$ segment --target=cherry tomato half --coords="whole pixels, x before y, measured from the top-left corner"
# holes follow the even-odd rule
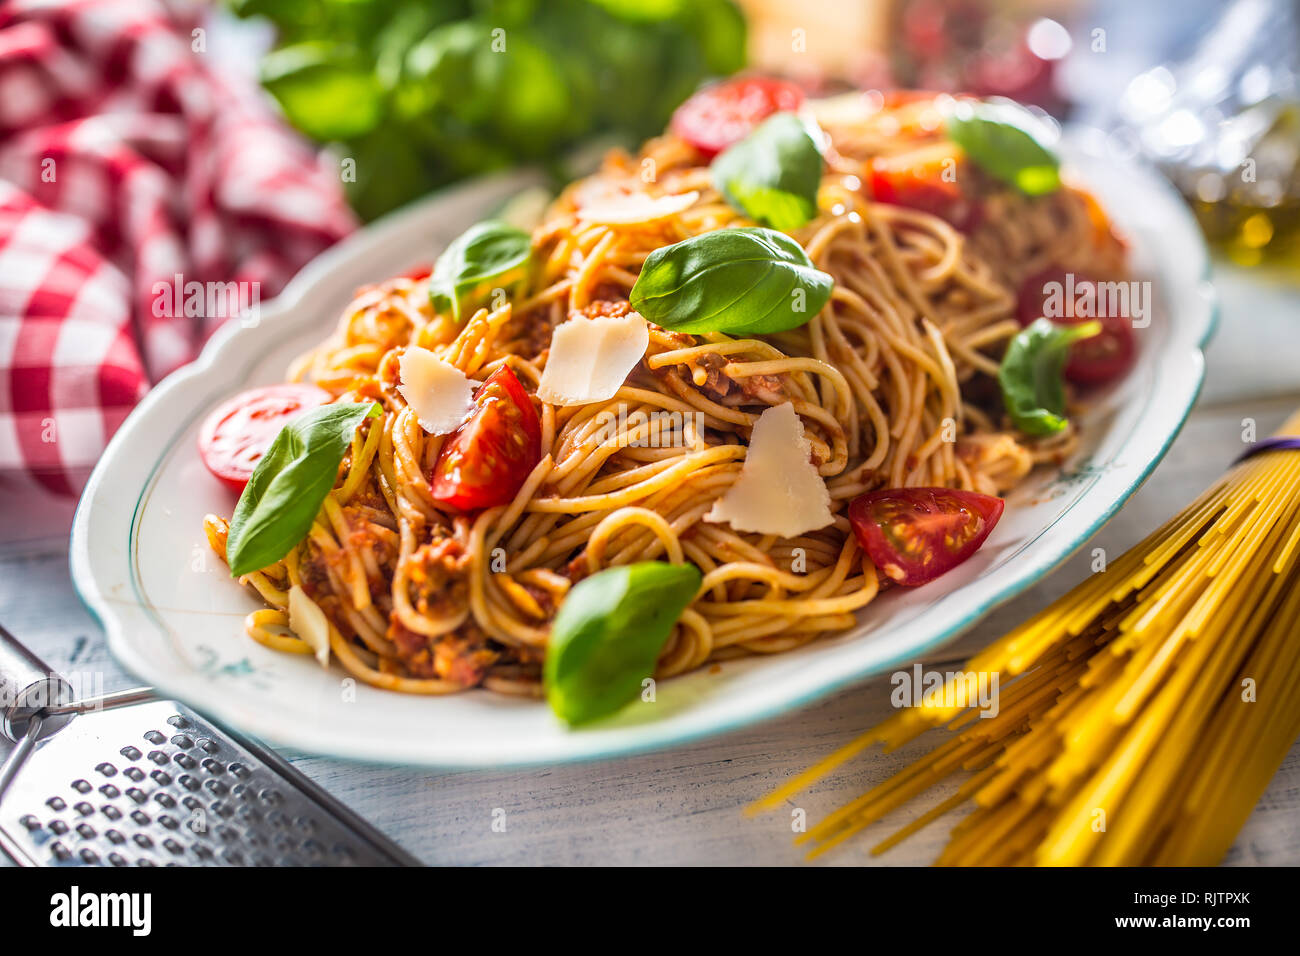
[[[871,195],[877,202],[903,206],[932,214],[944,219],[960,231],[969,232],[977,225],[980,217],[980,205],[967,195],[954,175],[963,157],[959,148],[948,142],[940,142],[892,156],[873,157],[869,163],[869,179]]]
[[[284,425],[303,411],[328,403],[333,398],[329,393],[313,385],[301,383],[287,383],[248,390],[237,395],[214,410],[201,427],[198,438],[200,457],[210,472],[235,492],[242,493],[256,466]]]
[[[670,129],[710,158],[746,136],[763,120],[777,112],[798,110],[804,99],[803,91],[793,83],[769,78],[747,77],[719,83],[702,89],[679,106],[672,117]]]
[[[1018,298],[1017,317],[1024,326],[1044,316],[1059,324],[1074,324],[1095,319],[1101,323],[1103,329],[1096,335],[1072,344],[1064,372],[1066,379],[1081,385],[1093,385],[1105,383],[1123,376],[1133,363],[1136,353],[1136,339],[1130,316],[1117,314],[1091,316],[1075,314],[1081,301],[1091,299],[1094,307],[1086,311],[1096,312],[1099,292],[1096,279],[1076,272],[1070,281],[1064,268],[1052,267],[1029,277],[1022,283]],[[1047,308],[1054,294],[1059,300],[1060,308]],[[1074,292],[1074,303],[1067,303],[1064,296],[1072,288]]]
[[[500,366],[476,391],[474,397],[475,408],[468,420],[446,438],[434,465],[431,479],[433,499],[462,512],[509,503],[540,459],[541,424],[531,399],[513,372],[506,366]]]
[[[855,536],[878,569],[898,584],[912,586],[927,583],[966,560],[981,546],[1005,510],[1003,499],[968,491],[937,487],[889,489],[863,494],[850,504],[848,514]]]

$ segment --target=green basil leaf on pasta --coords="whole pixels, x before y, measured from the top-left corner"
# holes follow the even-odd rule
[[[292,420],[281,429],[256,467],[237,504],[227,536],[226,557],[232,576],[239,576],[269,566],[287,555],[306,535],[338,476],[339,467],[357,428],[365,419],[379,416],[381,409],[377,403],[343,403],[320,406]]]
[[[1040,318],[1019,332],[1010,342],[999,368],[998,377],[1005,407],[1015,427],[1026,434],[1034,436],[1047,436],[1063,431],[1067,426],[1063,372],[1071,343],[1099,334],[1102,325],[1095,321],[1069,325],[1058,325],[1045,318]]]
[[[434,308],[440,311],[448,309],[456,320],[460,321],[462,309],[466,304],[485,299],[492,288],[509,287],[524,277],[531,253],[531,239],[528,233],[497,219],[477,223],[452,242],[438,259],[430,279],[430,296]]]
[[[631,305],[646,318],[664,328],[687,333],[770,334],[805,325],[829,300],[833,286],[833,277],[815,268],[800,244],[783,233],[760,227],[722,229],[700,235],[654,251],[647,259],[630,294]]]
[[[816,202],[823,171],[823,157],[813,136],[796,114],[784,111],[771,116],[744,139],[727,149],[714,160],[711,169],[712,182],[733,208],[762,224],[782,231],[791,231],[805,224],[817,214]]]
[[[992,104],[959,102],[945,122],[946,133],[969,157],[973,162],[990,175],[1031,196],[1045,195],[1060,189],[1059,160],[1016,120],[1024,112],[1017,107],[999,107]]]
[[[638,696],[645,678],[650,677],[674,624],[698,591],[702,575],[696,566],[650,561],[606,569],[580,581],[567,595],[552,624],[543,675],[548,702],[555,713],[569,724],[584,723],[613,713]]]

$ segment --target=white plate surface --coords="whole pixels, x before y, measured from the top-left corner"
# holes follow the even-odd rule
[[[524,174],[482,180],[430,198],[356,234],[307,266],[274,302],[264,304],[256,327],[229,326],[211,341],[198,361],[174,374],[150,393],[115,436],[84,492],[71,539],[71,565],[76,588],[105,627],[112,652],[136,675],[233,726],[277,744],[354,759],[445,767],[497,767],[593,759],[665,747],[760,721],[913,659],[949,640],[992,608],[1025,590],[1087,540],[1138,487],[1171,442],[1193,404],[1203,377],[1202,349],[1214,326],[1215,310],[1201,235],[1180,199],[1156,175],[1069,153],[1073,175],[1090,187],[1134,241],[1136,268],[1154,280],[1156,308],[1136,369],[1121,387],[1101,397],[1084,418],[1084,447],[1060,473],[1042,472],[1011,494],[1005,517],[975,557],[930,586],[890,593],[866,608],[858,628],[790,653],[731,662],[659,684],[656,701],[576,732],[561,726],[542,703],[507,699],[480,690],[442,698],[406,696],[347,683],[341,670],[323,671],[311,658],[273,653],[244,636],[241,619],[260,602],[234,582],[206,545],[200,522],[207,511],[230,514],[234,500],[203,468],[195,452],[195,431],[209,409],[240,389],[281,380],[289,360],[328,334],[355,287],[433,258],[448,241],[529,181]]]

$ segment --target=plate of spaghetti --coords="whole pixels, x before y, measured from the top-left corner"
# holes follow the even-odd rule
[[[217,334],[199,359],[154,389],[114,438],[82,498],[72,537],[72,576],[119,658],[141,677],[244,730],[292,747],[358,759],[452,767],[521,765],[611,756],[683,742],[767,718],[929,652],[1054,568],[1114,513],[1160,459],[1196,398],[1214,315],[1205,248],[1182,202],[1154,173],[1099,156],[1014,104],[919,93],[857,94],[813,101],[783,82],[749,77],[706,88],[681,107],[667,132],[541,201],[538,174],[498,174],[432,197],[371,226],[311,263],[278,298]]]

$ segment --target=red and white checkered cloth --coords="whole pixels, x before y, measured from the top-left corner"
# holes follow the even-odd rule
[[[263,299],[277,292],[299,267],[356,226],[344,201],[338,173],[276,118],[252,83],[233,84],[208,59],[191,9],[149,0],[0,0],[0,478],[31,478],[53,491],[76,495],[115,429],[154,381],[193,358],[224,316],[174,315],[154,292],[158,283],[248,283]]]

